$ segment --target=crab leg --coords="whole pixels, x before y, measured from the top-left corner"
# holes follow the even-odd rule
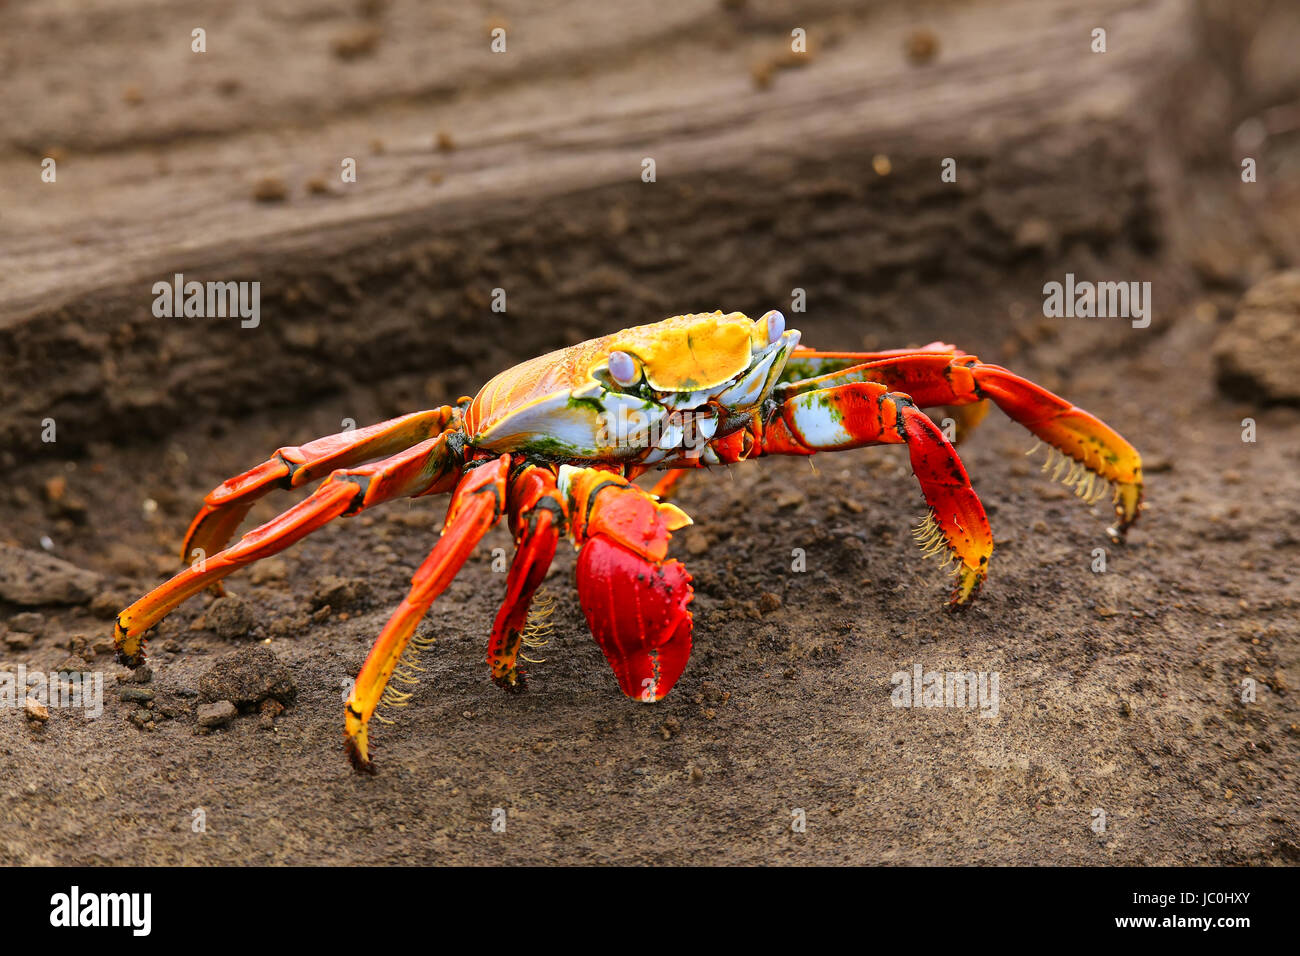
[[[1113,484],[1117,524],[1111,535],[1121,540],[1141,513],[1143,480],[1140,455],[1132,445],[1094,416],[1006,369],[995,366],[977,366],[971,370],[974,380],[973,391],[994,401],[1001,409],[1043,441],[1082,466],[1067,473],[1067,480],[1081,497],[1095,501],[1107,490],[1107,483]],[[1102,478],[1103,482],[1095,482],[1094,476]]]
[[[666,499],[672,495],[682,480],[689,473],[687,468],[670,469],[659,477],[649,492],[658,499]]]
[[[515,532],[517,548],[507,579],[507,593],[494,624],[488,647],[487,657],[493,681],[509,692],[521,692],[525,686],[525,676],[517,660],[532,601],[553,560],[559,538],[566,530],[564,502],[557,489],[555,474],[547,468],[529,465],[513,479],[509,496],[511,525]]]
[[[949,603],[951,607],[967,603],[975,596],[987,573],[993,542],[985,511],[956,452],[935,425],[905,394],[889,393],[884,384],[860,382],[800,392],[790,396],[762,426],[761,454],[809,455],[819,451],[840,450],[878,444],[906,444],[914,471],[930,510],[921,530],[922,544],[935,553],[944,552],[958,560],[958,583]]]
[[[683,465],[665,470],[655,482],[651,488],[649,493],[656,498],[662,500],[669,498],[689,471],[694,470],[700,466],[700,459],[696,457],[693,464],[688,466]],[[651,470],[651,466],[645,465],[632,464],[624,467],[624,475],[630,480],[636,480]]]
[[[312,495],[273,520],[245,534],[237,543],[216,555],[195,562],[121,612],[116,623],[115,638],[118,660],[130,667],[140,666],[144,658],[144,634],[180,603],[239,568],[279,552],[339,516],[353,514],[394,497],[415,496],[447,490],[458,475],[459,459],[442,436],[423,442],[380,462],[354,469],[335,471]]]
[[[677,506],[660,502],[620,475],[596,468],[577,468],[566,465],[559,470],[559,488],[568,500],[571,537],[580,550],[577,566],[579,600],[592,633],[613,670],[620,687],[627,696],[646,702],[657,702],[669,692],[685,668],[691,649],[692,613],[686,608],[693,596],[690,575],[679,561],[665,559],[671,533],[692,522]]]
[[[361,772],[373,772],[368,745],[368,723],[417,625],[437,597],[444,591],[483,536],[495,524],[506,506],[506,482],[510,461],[509,455],[501,455],[467,471],[453,493],[441,537],[413,578],[410,592],[394,612],[373,645],[356,679],[345,706],[345,747],[354,768]]]
[[[974,357],[936,342],[924,349],[879,357],[884,353],[845,353],[795,352],[799,369],[828,370],[814,378],[786,382],[777,388],[778,399],[805,391],[858,381],[875,381],[909,395],[920,407],[965,406],[992,400],[1003,412],[1061,454],[1065,463],[1055,470],[1084,498],[1094,502],[1112,485],[1118,522],[1112,534],[1119,539],[1136,520],[1142,508],[1142,476],[1140,455],[1129,442],[1095,416],[1002,367],[984,364]]]
[[[394,454],[441,433],[456,419],[456,409],[446,405],[438,409],[416,412],[373,425],[320,438],[303,445],[279,448],[269,460],[238,476],[227,480],[208,494],[186,533],[181,552],[182,562],[188,562],[220,551],[235,532],[256,500],[276,489],[301,487],[337,469],[355,466],[375,458]]]

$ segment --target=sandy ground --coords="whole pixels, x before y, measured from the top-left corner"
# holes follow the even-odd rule
[[[671,696],[654,707],[625,700],[584,624],[572,585],[573,553],[562,548],[547,588],[557,598],[556,630],[523,696],[506,696],[487,679],[485,639],[505,584],[492,553],[511,544],[504,526],[493,531],[423,625],[438,641],[424,656],[425,678],[392,726],[373,725],[378,776],[355,776],[342,751],[342,694],[440,528],[444,500],[402,501],[328,527],[279,557],[228,580],[238,600],[210,614],[207,594],[177,609],[150,639],[151,681],[133,682],[110,654],[114,613],[173,573],[183,533],[204,492],[282,446],[456,398],[492,362],[552,330],[504,336],[478,323],[457,326],[453,353],[363,387],[339,369],[327,382],[302,376],[296,402],[223,418],[198,409],[185,429],[134,425],[74,453],[1,457],[0,545],[51,552],[97,578],[64,577],[69,603],[0,603],[0,667],[97,671],[106,682],[101,716],[54,708],[44,723],[0,706],[0,862],[7,864],[484,864],[503,863],[1294,864],[1300,860],[1300,730],[1294,690],[1300,547],[1300,409],[1225,398],[1216,388],[1210,348],[1251,280],[1297,261],[1259,236],[1296,236],[1300,200],[1293,189],[1250,207],[1210,202],[1224,187],[1184,185],[1186,222],[1130,243],[1153,259],[1116,262],[1110,231],[1072,237],[1080,261],[1116,278],[1172,275],[1151,329],[1104,333],[1038,317],[1032,295],[1008,321],[1005,301],[976,298],[972,288],[1027,289],[1065,271],[1024,254],[1018,264],[978,255],[891,260],[908,235],[880,230],[861,240],[887,265],[875,276],[844,254],[814,263],[840,307],[790,318],[823,348],[898,347],[946,336],[1065,395],[1123,432],[1145,455],[1149,507],[1123,547],[1109,543],[1107,506],[1090,509],[1039,473],[1028,433],[995,412],[960,449],[996,532],[991,578],[969,613],[944,613],[948,581],[909,539],[923,504],[901,449],[871,449],[804,460],[768,460],[687,480],[676,500],[697,522],[672,543],[695,576],[695,653]],[[789,288],[783,266],[800,254],[792,223],[730,211],[706,249],[680,251],[699,266],[693,293]],[[278,717],[248,713],[207,734],[195,719],[201,691],[233,654],[264,646],[283,664],[297,692]],[[998,673],[998,712],[892,706],[892,675],[915,668]],[[555,328],[589,330],[628,296],[585,259],[592,276],[587,308],[549,317]],[[858,213],[832,191],[815,222],[852,249]],[[396,328],[434,315],[396,285],[389,320]],[[186,417],[161,402],[122,406],[140,419]],[[294,499],[282,492],[258,504],[251,519],[263,522]],[[987,222],[1009,233],[980,209],[965,222],[978,252]],[[25,574],[23,556],[3,552],[0,577]],[[947,206],[921,217],[932,231],[950,229]],[[174,384],[162,373],[131,388],[164,393]],[[751,309],[751,302],[689,302],[689,306]],[[1244,418],[1255,420],[1255,442],[1243,442]],[[597,229],[592,247],[618,248]]]
[[[1233,405],[1217,397],[1205,347],[1215,323],[1189,315],[1178,330],[1126,361],[1034,373],[1125,431],[1147,456],[1151,506],[1122,549],[1107,544],[1105,508],[1089,509],[1042,476],[1022,453],[1034,443],[1013,423],[992,415],[962,450],[998,535],[992,577],[974,610],[954,617],[939,609],[946,582],[907,538],[920,498],[897,450],[865,450],[807,461],[771,460],[688,481],[678,499],[698,523],[673,542],[696,576],[696,651],[670,699],[653,708],[624,700],[582,621],[571,585],[572,554],[562,552],[548,588],[559,598],[558,628],[525,696],[509,698],[487,682],[482,643],[504,581],[491,567],[491,549],[510,544],[497,528],[429,617],[428,676],[394,726],[377,729],[379,776],[355,777],[341,754],[341,693],[440,526],[441,501],[400,502],[324,530],[261,571],[231,580],[253,614],[247,637],[228,640],[194,626],[210,597],[193,600],[165,621],[152,641],[152,706],[120,700],[122,670],[105,651],[111,623],[83,608],[44,608],[42,632],[21,656],[31,667],[58,667],[76,646],[108,676],[104,714],[96,720],[58,709],[39,731],[13,710],[0,716],[0,858],[14,863],[503,862],[1293,863],[1297,860],[1296,713],[1286,674],[1294,674],[1300,413]],[[159,580],[195,503],[209,485],[286,441],[326,432],[342,407],[379,417],[373,394],[258,417],[235,428],[101,454],[14,475],[2,522],[15,539],[66,532],[86,566],[106,574],[100,616]],[[267,729],[255,714],[202,736],[193,715],[199,681],[221,654],[261,640],[290,668],[298,700]],[[999,714],[891,706],[892,673],[923,669],[999,672]],[[62,505],[21,508],[56,474],[67,482]],[[352,584],[333,591],[348,606],[319,611],[325,574]],[[1258,418],[1258,442],[1242,443],[1240,422],[1248,412]],[[1257,702],[1242,704],[1241,682],[1258,681]],[[807,571],[791,571],[793,548],[806,550]],[[254,513],[264,519],[289,499],[283,494]],[[806,811],[807,832],[791,831],[794,809]],[[1106,572],[1093,572],[1094,548],[1106,549]],[[491,829],[494,809],[505,809],[506,832]],[[1093,832],[1094,810],[1105,811],[1105,833]]]

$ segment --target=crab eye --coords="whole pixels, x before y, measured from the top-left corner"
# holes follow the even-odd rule
[[[640,372],[636,360],[626,352],[620,351],[612,351],[608,359],[608,368],[611,378],[618,384],[622,386],[630,386],[636,383],[640,377]]]
[[[784,334],[786,325],[783,314],[776,310],[771,310],[758,320],[764,324],[767,338],[766,340],[768,344],[778,341]]]

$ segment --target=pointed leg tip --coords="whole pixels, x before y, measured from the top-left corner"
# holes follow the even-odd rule
[[[136,641],[131,639],[127,631],[122,625],[119,618],[114,627],[115,662],[134,670],[145,664],[146,652],[146,643],[143,636]],[[138,645],[136,650],[132,652],[127,651],[126,647],[133,643]]]
[[[981,589],[986,576],[985,571],[972,569],[963,564],[958,571],[958,579],[952,594],[944,609],[951,613],[965,611],[973,604]]]
[[[519,695],[527,692],[527,682],[524,673],[518,670],[514,676],[496,676],[492,677],[493,683],[509,694],[514,695]]]
[[[1139,493],[1134,500],[1121,500],[1115,509],[1116,520],[1114,524],[1107,528],[1107,533],[1111,541],[1115,544],[1124,544],[1130,529],[1135,525],[1146,506]]]
[[[358,744],[356,740],[348,736],[345,740],[345,749],[350,763],[356,773],[373,776],[377,773],[374,764],[364,752],[364,747]]]
[[[115,658],[116,663],[134,670],[145,664],[145,657],[143,652],[135,654],[128,654],[119,649],[116,653]]]

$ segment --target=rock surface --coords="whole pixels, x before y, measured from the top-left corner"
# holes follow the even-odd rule
[[[1290,270],[1261,281],[1251,288],[1242,299],[1232,320],[1219,335],[1214,347],[1218,385],[1225,394],[1255,403],[1270,404],[1300,404],[1300,270]]]
[[[46,553],[0,544],[0,599],[24,606],[36,606],[48,604],[78,605],[86,603],[98,592],[99,576]]]

